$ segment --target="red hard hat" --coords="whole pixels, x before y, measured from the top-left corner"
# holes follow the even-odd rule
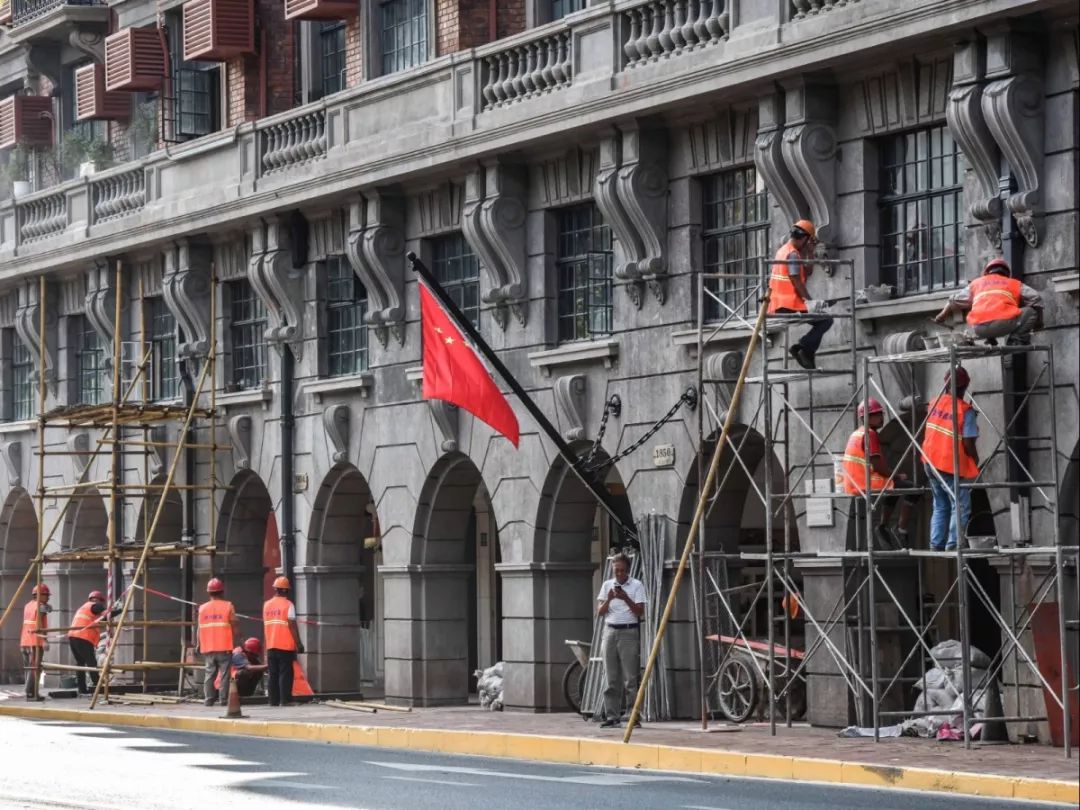
[[[964,367],[958,366],[956,369],[956,384],[957,388],[966,389],[970,383],[970,378],[969,374]],[[944,384],[948,387],[951,381],[951,372],[947,372],[944,378]]]
[[[278,576],[273,582],[273,588],[278,589],[289,590],[291,587],[289,580],[283,576]]]
[[[261,655],[262,649],[262,645],[259,639],[254,637],[251,637],[244,641],[242,647],[244,651],[257,656]]]
[[[225,590],[224,582],[220,579],[214,576],[207,584],[206,591],[211,594],[216,593],[223,593]]]
[[[46,584],[42,583],[42,584],[33,588],[32,592],[32,596],[38,596],[40,591],[40,594],[47,597],[51,595],[51,592],[49,588]]]
[[[872,397],[868,399],[869,411],[871,415],[878,413],[884,413],[884,408],[881,402]],[[862,419],[864,415],[864,408],[866,403],[860,402],[857,409],[858,418]]]
[[[96,600],[105,601],[106,597],[101,591],[95,590],[90,592],[88,596],[88,600]]]
[[[1005,275],[1011,277],[1011,268],[1008,262],[1002,258],[996,258],[989,261],[985,266],[982,274],[984,275],[996,272],[1001,272]]]

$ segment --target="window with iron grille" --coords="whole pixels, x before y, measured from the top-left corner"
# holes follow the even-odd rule
[[[330,256],[326,261],[327,376],[340,376],[360,373],[368,368],[368,332],[366,320],[368,302],[366,290],[344,256]]]
[[[887,137],[881,142],[880,161],[882,172],[880,189],[881,241],[881,277],[883,282],[895,286],[899,295],[917,293],[955,287],[961,282],[964,255],[963,220],[964,203],[962,185],[965,162],[947,127],[941,125]]]
[[[170,401],[179,397],[179,374],[176,355],[177,341],[177,331],[175,319],[162,298],[156,297],[145,299],[148,308],[146,323],[151,353],[150,377],[152,401]]]
[[[319,42],[321,57],[321,87],[323,97],[338,92],[347,87],[346,66],[346,27],[344,21],[328,21],[321,24],[319,32]]]
[[[460,231],[432,239],[432,270],[436,278],[456,305],[478,330],[480,326],[479,261]]]
[[[756,297],[750,294],[757,286],[756,277],[760,272],[760,258],[769,256],[769,205],[767,192],[753,165],[722,172],[702,178],[703,204],[703,265],[705,274],[727,274],[745,276],[745,278],[706,279],[705,286],[704,314],[707,321],[725,320],[734,312],[746,318],[757,309]]]
[[[613,270],[612,237],[610,229],[603,221],[601,213],[593,202],[562,209],[556,212],[558,224],[557,255],[556,261],[558,280],[558,338],[560,342],[586,339],[611,333],[613,310]]]
[[[264,306],[248,281],[243,279],[227,283],[230,297],[230,322],[232,381],[234,387],[240,389],[258,388],[263,385],[266,375],[266,352],[265,333],[267,318]]]
[[[10,346],[10,355],[9,374],[11,395],[9,416],[12,421],[28,420],[36,416],[38,392],[33,382],[33,359],[31,353],[18,338],[14,330],[10,329],[5,337],[4,346]]]
[[[103,380],[105,372],[103,347],[99,336],[85,316],[72,316],[71,331],[75,348],[77,376],[77,402],[84,404],[100,404],[103,399]]]
[[[552,0],[551,5],[551,21],[560,19],[571,13],[583,10],[586,4],[585,0]]]
[[[383,75],[406,69],[423,63],[427,57],[427,0],[386,0],[379,9],[380,19],[380,34]]]
[[[217,131],[221,126],[220,105],[220,69],[217,63],[197,61],[183,61],[183,32],[182,19],[179,14],[169,14],[168,23],[171,76],[171,103],[165,106],[170,113],[172,141],[180,141],[195,138]]]
[[[77,108],[75,74],[78,69],[92,62],[88,60],[68,66],[64,69],[61,88],[63,128],[64,132],[73,134],[86,143],[96,140],[103,141],[108,141],[108,126],[107,121],[99,120],[91,120],[81,121],[77,120]],[[78,167],[74,167],[73,171],[77,171]]]

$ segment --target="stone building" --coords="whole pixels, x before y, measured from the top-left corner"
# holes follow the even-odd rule
[[[853,260],[856,286],[893,285],[893,299],[863,305],[829,332],[818,361],[828,367],[883,350],[890,335],[920,331],[953,291],[1000,251],[1046,299],[1046,341],[1057,350],[1057,445],[1033,444],[1030,461],[1047,479],[1051,452],[1060,454],[1065,537],[1077,537],[1078,107],[1078,20],[1075,4],[1053,0],[771,0],[521,0],[499,5],[469,0],[258,0],[202,0],[69,5],[57,0],[2,0],[0,39],[0,141],[8,168],[0,193],[0,456],[0,570],[5,604],[33,552],[37,531],[36,383],[44,375],[48,408],[109,399],[114,296],[120,296],[125,339],[152,347],[152,399],[183,399],[179,362],[196,376],[213,331],[218,335],[217,405],[221,415],[218,504],[175,496],[159,537],[218,546],[214,567],[243,613],[257,613],[266,574],[282,563],[273,540],[280,531],[301,614],[328,623],[305,628],[308,670],[316,689],[345,692],[376,681],[390,698],[426,705],[465,701],[473,668],[505,660],[507,708],[559,710],[567,638],[589,637],[598,568],[610,534],[587,493],[522,408],[519,450],[467,414],[420,398],[419,297],[404,254],[417,251],[573,446],[589,447],[611,394],[623,402],[608,424],[602,451],[614,457],[662,417],[697,376],[698,271],[746,271],[777,249],[795,218],[812,218],[830,257]],[[689,523],[697,490],[697,415],[682,410],[645,447],[613,464],[606,485],[634,521],[653,512],[671,519],[671,558]],[[751,484],[771,462],[759,451],[750,470],[730,475],[707,533],[709,544],[757,547],[765,539]],[[698,664],[688,601],[677,612],[671,652],[680,715],[696,713]],[[1045,539],[1047,511],[993,492],[982,509],[999,536]],[[104,492],[69,509],[57,541],[61,548],[100,545],[110,516]],[[71,562],[45,572],[68,612],[104,571]],[[65,457],[45,456],[47,481],[98,480]],[[1002,386],[998,365],[973,366],[974,389],[991,404]],[[844,298],[851,279],[817,273],[810,287],[819,298]],[[721,329],[706,346],[708,356],[746,346],[745,328]],[[844,722],[844,697],[825,685],[810,698]],[[14,629],[2,629],[3,670],[18,669]],[[180,594],[184,572],[161,563],[159,588]],[[135,509],[116,517],[124,536],[137,539],[143,521]],[[75,176],[109,145],[113,164]],[[913,384],[926,392],[942,369],[925,367]],[[39,277],[46,279],[45,335],[40,334]],[[835,402],[845,393],[826,381],[816,395]],[[194,574],[196,596],[211,570],[201,558]],[[193,473],[206,481],[211,464],[202,450]],[[800,507],[795,516],[799,536],[814,536]],[[664,464],[654,464],[652,445],[672,446]],[[1044,396],[1028,422],[1046,424]],[[154,635],[160,649],[177,643],[172,632]],[[199,21],[232,19],[209,34]],[[93,444],[94,430],[67,440]],[[739,418],[754,433],[748,405]]]

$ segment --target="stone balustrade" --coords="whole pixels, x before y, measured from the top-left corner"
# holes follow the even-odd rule
[[[142,209],[146,202],[145,172],[139,167],[122,173],[93,179],[91,183],[93,214],[94,222],[102,222],[121,217]]]
[[[834,9],[857,3],[860,0],[792,0],[792,19],[796,20],[814,16],[820,13],[830,11]]]
[[[573,78],[571,34],[567,29],[529,42],[515,45],[501,52],[483,57],[482,66],[482,111],[504,106],[550,92],[570,85]]]
[[[19,207],[19,234],[21,241],[25,243],[44,239],[61,233],[65,230],[68,219],[67,214],[66,195],[62,190],[22,203]]]
[[[728,38],[730,17],[725,0],[657,0],[625,11],[624,16],[626,36],[622,46],[626,59],[626,66],[631,67],[717,44]]]
[[[326,126],[326,111],[321,109],[302,113],[284,121],[273,123],[261,129],[260,143],[261,163],[264,175],[290,168],[324,156],[327,151],[328,140]]]

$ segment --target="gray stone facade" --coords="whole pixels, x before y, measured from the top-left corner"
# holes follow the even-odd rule
[[[1031,449],[1036,478],[1048,479],[1052,451],[1059,454],[1064,540],[1077,541],[1078,409],[1078,23],[1072,3],[939,0],[790,3],[732,0],[714,39],[665,27],[654,43],[640,29],[640,2],[596,3],[560,22],[350,89],[311,107],[240,126],[61,187],[0,203],[0,315],[7,424],[0,424],[0,594],[5,604],[34,550],[37,520],[32,499],[38,480],[35,423],[10,421],[11,341],[47,342],[48,409],[77,397],[73,323],[80,314],[111,343],[111,296],[121,296],[125,338],[137,344],[145,317],[139,299],[160,295],[184,334],[177,354],[198,360],[217,331],[219,428],[216,474],[223,486],[215,509],[200,499],[189,528],[178,500],[157,537],[218,544],[215,566],[242,612],[257,614],[269,563],[263,549],[270,515],[282,526],[283,490],[295,505],[295,590],[301,615],[329,623],[305,628],[308,668],[315,688],[344,692],[378,680],[390,699],[425,705],[463,702],[473,666],[506,660],[506,707],[542,711],[564,708],[560,677],[571,656],[563,640],[590,637],[596,574],[608,534],[590,499],[522,408],[519,450],[466,413],[419,398],[421,353],[417,286],[403,256],[411,249],[431,264],[436,237],[460,231],[480,262],[480,330],[566,438],[584,448],[594,439],[606,399],[618,393],[624,407],[609,423],[602,450],[613,457],[650,427],[696,379],[697,272],[706,264],[706,178],[751,167],[768,190],[767,245],[771,256],[796,218],[813,218],[830,256],[853,260],[858,288],[887,281],[881,196],[886,142],[897,134],[936,129],[959,144],[963,165],[958,255],[961,279],[972,278],[999,249],[1019,260],[1015,270],[1045,297],[1047,330],[1035,338],[1056,350],[1057,443]],[[614,236],[612,324],[606,335],[559,342],[558,210],[594,201]],[[666,514],[686,534],[697,492],[697,415],[683,411],[644,448],[617,463],[607,482],[633,517]],[[818,357],[824,367],[847,363],[852,340],[862,355],[882,352],[889,335],[923,330],[954,288],[940,279],[930,289],[859,307],[853,319],[836,321]],[[368,368],[349,377],[328,376],[326,258],[344,256],[368,295]],[[231,280],[247,279],[267,311],[267,373],[261,386],[234,391]],[[489,67],[500,53],[553,38],[569,42],[573,69],[546,91],[533,80],[495,87]],[[760,545],[764,523],[745,474],[732,475],[707,530],[710,548]],[[681,600],[670,639],[680,715],[696,713],[698,668],[691,602]],[[1009,492],[992,492],[986,505],[998,537],[1048,538],[1047,510],[1010,506]],[[63,549],[101,544],[108,518],[108,497],[70,508],[55,542]],[[105,572],[87,564],[66,563],[46,571],[60,608],[72,612]],[[1001,425],[1001,367],[987,360],[970,367],[980,407]],[[846,702],[825,670],[809,698],[821,722],[847,723]],[[293,482],[282,482],[281,400],[291,394],[294,414]],[[48,455],[47,483],[99,480],[103,472]],[[317,117],[319,138],[279,149],[279,132],[302,114]],[[816,274],[810,286],[816,298],[845,297],[850,279]],[[746,330],[730,329],[707,345],[708,356],[745,347]],[[17,669],[16,628],[9,622],[0,635],[3,671]],[[124,470],[132,481],[160,475],[171,459],[147,459]],[[842,403],[851,393],[826,382],[814,393],[817,405]],[[176,593],[180,571],[161,562],[154,587]],[[47,335],[38,334],[38,280],[48,281]],[[295,390],[281,390],[283,351],[295,360]],[[943,369],[927,366],[914,381],[920,392],[931,390]],[[168,659],[175,655],[174,635],[154,633],[153,647]],[[97,436],[52,433],[57,443],[92,447]],[[674,446],[674,466],[653,465],[653,445]],[[140,515],[134,510],[119,522],[127,538],[139,538]],[[1033,402],[1030,425],[1047,424],[1046,396]],[[807,596],[826,601],[835,590],[822,575]],[[815,538],[800,507],[795,516],[800,540]],[[200,451],[195,475],[208,481],[211,459]],[[115,261],[124,262],[124,290],[112,289]],[[47,501],[43,521],[51,529],[61,505]],[[803,435],[792,440],[793,459],[809,452]],[[754,431],[752,406],[744,403],[740,423]],[[885,379],[890,396],[903,397],[902,380]],[[211,573],[200,557],[196,593]],[[750,452],[755,476],[769,462]],[[366,644],[375,667],[361,673]],[[998,190],[1005,165],[1014,185]]]

